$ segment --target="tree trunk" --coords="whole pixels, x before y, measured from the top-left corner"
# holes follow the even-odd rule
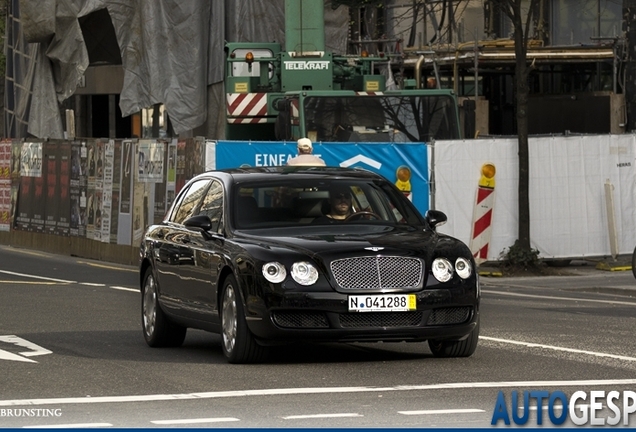
[[[515,52],[516,58],[515,72],[516,102],[516,113],[518,140],[519,173],[518,196],[518,218],[519,216],[517,247],[524,251],[530,251],[530,217],[529,194],[529,159],[528,136],[528,104],[529,92],[528,81],[529,67],[527,63],[527,45],[524,35],[523,26],[519,15],[519,20],[514,23]]]

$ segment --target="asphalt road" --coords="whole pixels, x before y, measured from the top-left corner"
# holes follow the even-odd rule
[[[305,344],[281,347],[267,363],[254,365],[229,365],[222,355],[219,336],[190,330],[182,348],[153,349],[146,346],[140,329],[138,277],[135,268],[0,246],[0,427],[46,426],[87,427],[364,427],[490,427],[494,416],[498,426],[505,427],[504,412],[514,425],[511,403],[513,393],[544,390],[555,396],[562,390],[568,397],[577,391],[585,391],[588,398],[582,411],[599,423],[626,419],[633,428],[636,422],[636,392],[636,347],[636,282],[630,272],[604,272],[588,268],[573,268],[571,276],[520,278],[482,278],[481,337],[476,354],[467,359],[435,359],[425,344]],[[541,412],[542,424],[552,425],[549,414],[561,418],[560,407],[550,411],[546,399],[541,410],[531,409],[527,425],[536,426]],[[618,391],[618,399],[610,400],[598,396],[599,409],[590,406],[591,391]],[[495,413],[499,393],[506,403]],[[612,401],[620,408],[618,418],[612,408]],[[536,406],[536,392],[528,404]]]

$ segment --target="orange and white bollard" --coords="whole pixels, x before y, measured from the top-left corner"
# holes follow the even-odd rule
[[[473,214],[473,222],[472,233],[469,246],[477,264],[481,264],[487,260],[489,245],[491,237],[492,219],[493,209],[494,205],[495,177],[496,170],[494,164],[489,163],[482,165],[481,172],[481,177],[478,185],[476,201]]]

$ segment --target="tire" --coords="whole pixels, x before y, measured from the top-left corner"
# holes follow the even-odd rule
[[[631,265],[632,263],[632,272],[635,278],[636,278],[636,247],[632,255]]]
[[[478,319],[476,326],[466,339],[458,341],[446,340],[428,340],[429,347],[435,357],[441,358],[458,357],[470,357],[475,351],[478,343],[479,335],[479,330],[480,324]]]
[[[223,354],[230,363],[254,363],[262,361],[266,355],[266,349],[257,343],[247,326],[245,316],[244,308],[241,299],[236,280],[233,276],[229,276],[225,281],[223,285],[220,314],[222,331],[221,333]]]
[[[148,345],[152,347],[177,347],[182,345],[186,335],[187,328],[171,322],[162,310],[158,301],[158,287],[151,268],[148,268],[144,276],[144,282],[142,288],[141,314],[143,335]]]

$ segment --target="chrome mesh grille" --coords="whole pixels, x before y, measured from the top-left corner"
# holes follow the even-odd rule
[[[277,326],[287,328],[328,328],[329,326],[327,319],[324,313],[318,312],[286,312],[282,311],[273,313],[273,320]]]
[[[413,312],[402,312],[392,313],[382,312],[374,313],[376,312],[356,313],[340,314],[340,323],[343,328],[381,327],[405,327],[420,326],[422,319],[422,311],[415,311]]]
[[[429,316],[427,321],[427,325],[446,325],[463,323],[469,319],[471,311],[471,307],[455,307],[453,308],[446,308],[434,309]]]
[[[405,289],[415,289],[421,286],[423,271],[423,265],[421,260],[416,258],[393,256],[370,256],[335,260],[331,262],[331,271],[337,284],[344,289],[387,289],[392,288]]]

